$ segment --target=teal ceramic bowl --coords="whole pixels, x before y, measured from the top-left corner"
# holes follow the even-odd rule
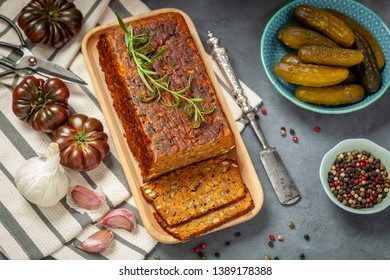
[[[327,195],[334,204],[346,211],[357,214],[372,214],[380,212],[386,209],[390,204],[390,194],[380,203],[371,208],[362,208],[360,209],[352,208],[341,203],[335,196],[331,191],[327,180],[330,169],[338,155],[344,152],[347,152],[355,150],[361,151],[365,150],[369,152],[378,159],[379,158],[389,172],[390,168],[390,152],[384,148],[371,141],[367,139],[358,138],[356,139],[347,139],[342,141],[330,150],[324,155],[320,165],[319,173],[321,182],[324,190]]]
[[[305,109],[319,113],[330,114],[343,114],[359,110],[368,106],[381,98],[388,88],[390,84],[390,33],[388,28],[384,22],[371,10],[360,3],[350,0],[297,0],[286,5],[273,15],[266,26],[261,39],[261,60],[268,77],[278,91],[286,98],[295,104]],[[364,26],[374,35],[385,54],[386,64],[382,70],[382,82],[381,87],[376,93],[369,95],[363,100],[357,103],[343,106],[331,107],[315,105],[303,102],[296,98],[294,94],[296,86],[286,82],[275,75],[273,69],[276,63],[287,53],[296,53],[296,51],[291,50],[284,46],[278,41],[277,36],[279,29],[287,23],[293,22],[292,13],[294,7],[301,4],[310,5],[320,8],[331,8],[343,13],[354,19]]]

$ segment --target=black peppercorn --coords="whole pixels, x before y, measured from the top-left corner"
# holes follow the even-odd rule
[[[310,239],[309,235],[305,234],[304,236],[305,240],[310,240]]]
[[[269,241],[268,244],[269,247],[274,247],[273,241]]]
[[[213,255],[215,255],[215,257],[219,258],[220,257],[220,253],[218,252],[217,252]]]
[[[305,258],[305,254],[303,253],[301,253],[299,257],[300,257],[301,260],[304,260]]]

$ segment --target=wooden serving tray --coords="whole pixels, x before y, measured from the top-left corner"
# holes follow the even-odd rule
[[[162,243],[176,243],[181,242],[174,238],[164,231],[158,224],[153,216],[154,208],[146,202],[141,193],[140,188],[143,184],[138,163],[128,146],[120,120],[113,106],[111,94],[106,85],[104,74],[101,70],[99,63],[99,55],[96,47],[100,34],[115,26],[119,26],[117,22],[96,27],[85,35],[82,44],[82,51],[86,65],[90,74],[99,102],[119,156],[120,161],[127,179],[133,196],[135,200],[144,226],[153,238]],[[151,12],[128,18],[123,20],[126,25],[136,20],[147,17],[169,12],[176,12],[181,14],[184,18],[188,26],[194,41],[197,47],[209,76],[217,94],[218,99],[230,125],[235,137],[236,147],[225,156],[231,158],[235,158],[238,163],[242,178],[252,197],[255,205],[255,208],[246,214],[235,219],[213,230],[212,232],[226,228],[246,221],[254,217],[260,210],[263,204],[264,199],[263,190],[246,148],[227,104],[223,94],[193,23],[189,16],[177,9],[166,8],[157,10]]]

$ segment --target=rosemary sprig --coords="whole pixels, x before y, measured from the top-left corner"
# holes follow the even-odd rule
[[[190,90],[192,75],[189,77],[187,85],[182,89],[175,91],[170,89],[168,80],[171,70],[163,76],[161,78],[158,73],[151,68],[151,64],[169,49],[165,48],[158,51],[152,46],[152,35],[148,33],[144,30],[142,34],[135,35],[132,26],[130,25],[126,27],[121,17],[117,14],[116,15],[120,26],[125,33],[125,43],[129,53],[135,61],[137,67],[137,71],[140,77],[147,89],[152,95],[147,98],[142,98],[141,101],[146,102],[159,101],[163,92],[169,92],[173,97],[175,102],[172,104],[162,104],[168,108],[175,108],[179,106],[182,101],[186,102],[183,110],[186,115],[193,115],[193,120],[189,123],[195,128],[199,128],[202,122],[206,122],[204,115],[211,114],[216,110],[213,104],[210,109],[201,109],[198,105],[204,102],[204,98],[189,98],[184,95]]]

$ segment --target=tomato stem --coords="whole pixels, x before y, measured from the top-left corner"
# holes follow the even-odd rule
[[[41,87],[39,87],[38,90],[38,96],[34,101],[31,106],[33,110],[37,110],[44,107],[50,102],[51,102],[51,99],[47,99]]]
[[[80,145],[83,147],[88,147],[88,142],[92,140],[93,139],[89,137],[94,133],[93,131],[88,133],[85,132],[86,129],[84,125],[83,131],[74,136],[74,139],[76,142],[77,149]]]
[[[59,16],[59,14],[57,10],[49,10],[46,15],[49,19],[54,20],[56,20]]]

